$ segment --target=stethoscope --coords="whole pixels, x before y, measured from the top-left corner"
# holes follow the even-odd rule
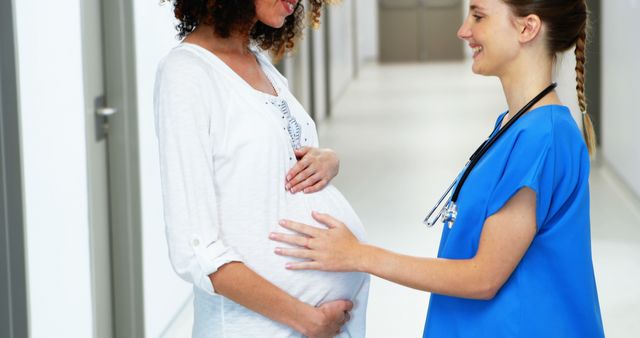
[[[470,173],[482,157],[499,138],[525,113],[535,104],[545,96],[556,88],[557,84],[552,83],[528,103],[514,116],[510,119],[504,127],[500,128],[493,138],[492,136],[496,130],[494,129],[490,135],[476,150],[471,156],[465,166],[465,170],[459,180],[456,178],[441,197],[425,218],[423,222],[428,227],[432,227],[441,217],[443,222],[450,230],[455,223],[458,213],[458,208],[457,203],[460,192],[466,180]],[[442,208],[435,218],[431,219],[433,214],[449,194],[455,185],[456,187],[451,198]],[[499,124],[495,127],[499,129]]]

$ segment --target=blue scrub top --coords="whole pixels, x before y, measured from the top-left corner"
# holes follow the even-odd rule
[[[589,183],[590,159],[581,133],[566,106],[550,105],[537,108],[525,114],[495,142],[471,172],[461,190],[458,201],[458,217],[452,229],[444,228],[437,257],[452,259],[468,259],[475,256],[485,220],[500,210],[510,198],[522,188],[527,187],[536,192],[536,218],[537,232],[530,246],[512,274],[493,299],[485,301],[459,298],[435,294],[431,296],[423,337],[533,337],[584,338],[604,336],[592,261],[590,230]],[[505,114],[498,118],[496,126],[500,125]]]

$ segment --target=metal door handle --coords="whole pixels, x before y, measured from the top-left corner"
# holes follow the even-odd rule
[[[108,117],[115,114],[118,110],[116,108],[108,107],[102,107],[96,109],[96,113],[98,116],[107,117]]]
[[[103,140],[107,138],[109,127],[109,117],[113,115],[119,111],[115,108],[111,107],[105,107],[105,100],[104,96],[99,96],[94,99],[95,115],[96,113],[95,122],[95,133],[96,141],[98,142]]]

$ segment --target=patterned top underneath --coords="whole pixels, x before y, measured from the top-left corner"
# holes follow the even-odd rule
[[[287,121],[287,130],[289,134],[291,140],[291,144],[293,149],[297,149],[301,148],[301,128],[298,122],[293,116],[290,111],[287,101],[280,97],[272,97],[271,102],[281,113],[283,118]]]

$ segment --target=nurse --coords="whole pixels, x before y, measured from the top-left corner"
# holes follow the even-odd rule
[[[457,182],[461,187],[457,201],[457,219],[444,228],[437,258],[409,257],[359,242],[342,222],[327,214],[313,213],[314,218],[328,227],[323,229],[288,220],[280,221],[282,226],[299,234],[272,233],[271,239],[289,244],[276,249],[276,254],[303,259],[285,265],[293,270],[354,271],[367,272],[396,283],[432,293],[423,337],[604,337],[594,274],[590,240],[589,191],[590,152],[595,151],[594,131],[586,111],[584,88],[585,43],[588,11],[584,0],[471,0],[469,15],[457,33],[474,51],[472,69],[474,73],[497,77],[501,82],[509,110],[499,115],[486,147],[467,176],[461,173]],[[557,54],[575,47],[578,102],[583,116],[584,132],[582,136],[567,107],[560,102],[552,84],[552,72]]]

